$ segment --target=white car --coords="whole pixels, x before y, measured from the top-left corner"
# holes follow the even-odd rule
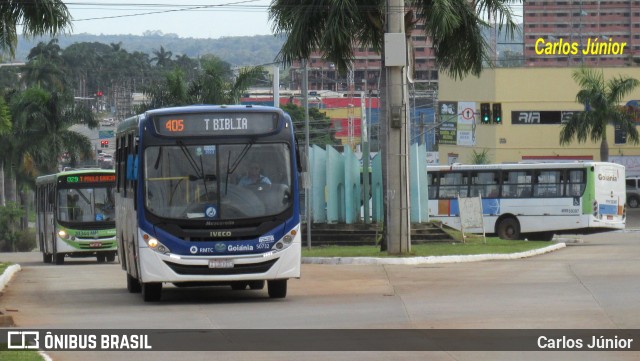
[[[115,122],[113,118],[109,118],[107,119],[103,119],[100,123],[100,125],[105,126],[114,126],[115,124]]]
[[[113,168],[114,164],[114,160],[112,155],[103,153],[103,156],[101,161],[99,161],[100,167],[104,169],[109,169]]]

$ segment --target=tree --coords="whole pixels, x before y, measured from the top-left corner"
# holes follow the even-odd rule
[[[8,51],[13,57],[17,40],[17,26],[19,23],[24,34],[30,36],[38,36],[48,34],[55,35],[62,32],[67,28],[71,28],[71,16],[66,6],[62,0],[12,0],[12,1],[0,1],[0,51]]]
[[[581,88],[576,96],[576,101],[585,106],[585,112],[575,112],[570,120],[562,125],[560,136],[560,145],[570,144],[575,137],[579,143],[586,142],[588,138],[594,142],[600,141],[600,161],[609,161],[609,149],[607,139],[607,126],[612,123],[627,134],[627,139],[638,145],[639,139],[638,131],[635,125],[635,121],[638,117],[638,113],[630,110],[620,105],[624,98],[640,85],[640,81],[630,77],[621,75],[605,82],[603,71],[587,68],[581,68],[573,72],[572,76]]]
[[[330,118],[324,113],[317,108],[309,108],[309,124],[310,144],[320,146],[340,144],[334,138],[335,131],[331,127]],[[291,116],[295,131],[296,134],[299,139],[304,139],[305,130],[305,117],[304,108],[293,103],[288,103],[281,106],[281,108]]]
[[[157,108],[193,104],[237,104],[243,94],[255,81],[263,76],[264,71],[263,67],[249,67],[240,69],[236,76],[232,73],[228,64],[216,58],[202,61],[202,71],[196,75],[194,80],[190,82],[186,80],[182,71],[177,69],[165,74],[165,79],[145,87],[144,92],[150,100],[137,110],[142,111]]]
[[[67,78],[65,73],[64,60],[61,56],[61,50],[57,39],[51,39],[49,43],[39,42],[37,46],[32,48],[27,58],[29,62],[25,65],[21,81],[28,86],[32,86],[36,85],[43,88],[60,91],[66,88]]]
[[[156,62],[156,66],[161,67],[166,67],[170,66],[172,62],[171,59],[172,55],[173,55],[171,51],[165,51],[164,47],[162,45],[159,50],[154,50],[153,52],[154,56],[150,60]]]
[[[303,2],[284,0],[274,0],[269,10],[269,16],[275,32],[288,35],[278,57],[288,65],[296,60],[308,59],[312,52],[319,51],[343,73],[349,69],[354,59],[354,50],[359,47],[372,48],[377,52],[382,52],[386,25],[385,0],[374,0],[370,1],[350,0],[338,2],[327,0],[314,1],[313,5]],[[461,78],[469,74],[479,76],[484,61],[490,61],[490,50],[482,35],[482,30],[490,26],[483,19],[484,14],[493,14],[492,18],[497,24],[499,30],[504,28],[506,36],[512,36],[518,28],[509,5],[521,1],[507,0],[480,0],[472,2],[465,0],[416,0],[407,2],[415,11],[417,17],[424,19],[424,32],[432,39],[437,67],[456,78]],[[413,9],[406,13],[413,18]]]

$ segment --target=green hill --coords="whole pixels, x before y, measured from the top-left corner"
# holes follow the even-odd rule
[[[174,56],[184,54],[191,58],[195,58],[207,54],[212,54],[233,65],[241,66],[246,65],[259,65],[272,63],[280,49],[284,40],[273,35],[264,35],[233,37],[224,37],[216,39],[181,38],[174,34],[165,34],[149,31],[144,36],[130,35],[102,35],[82,34],[62,36],[58,37],[59,45],[63,49],[73,43],[80,42],[95,42],[107,44],[116,44],[121,43],[121,47],[129,52],[140,51],[144,53],[151,54],[162,46],[167,51],[171,51]],[[20,37],[16,51],[16,62],[25,61],[30,50],[40,42],[48,42],[51,37],[39,37],[28,39]]]

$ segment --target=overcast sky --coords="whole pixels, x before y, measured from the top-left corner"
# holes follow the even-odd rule
[[[217,38],[231,36],[272,35],[271,24],[268,20],[268,7],[272,0],[83,0],[64,0],[73,17],[73,34],[87,33],[99,35],[127,34],[142,35],[146,31],[160,31],[165,34],[173,33],[181,37],[206,38]],[[521,22],[522,4],[514,6],[517,22]]]
[[[124,34],[141,35],[146,31],[160,30],[164,34],[174,33],[181,37],[206,38],[218,38],[228,36],[272,35],[271,26],[268,20],[268,7],[271,0],[86,0],[82,1],[64,0],[73,17],[73,34],[87,33],[94,34]]]

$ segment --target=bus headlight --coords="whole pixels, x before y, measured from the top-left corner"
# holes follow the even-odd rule
[[[157,240],[157,238],[151,236],[145,233],[144,235],[143,233],[143,239],[149,248],[159,253],[166,254],[170,253],[170,251],[167,247]]]
[[[292,244],[296,234],[298,234],[297,233],[296,229],[292,230],[281,239],[272,246],[271,251],[276,252],[281,251],[287,248]]]
[[[68,233],[64,230],[63,231],[62,229],[58,231],[58,236],[63,239],[66,240],[68,240],[70,238]]]

